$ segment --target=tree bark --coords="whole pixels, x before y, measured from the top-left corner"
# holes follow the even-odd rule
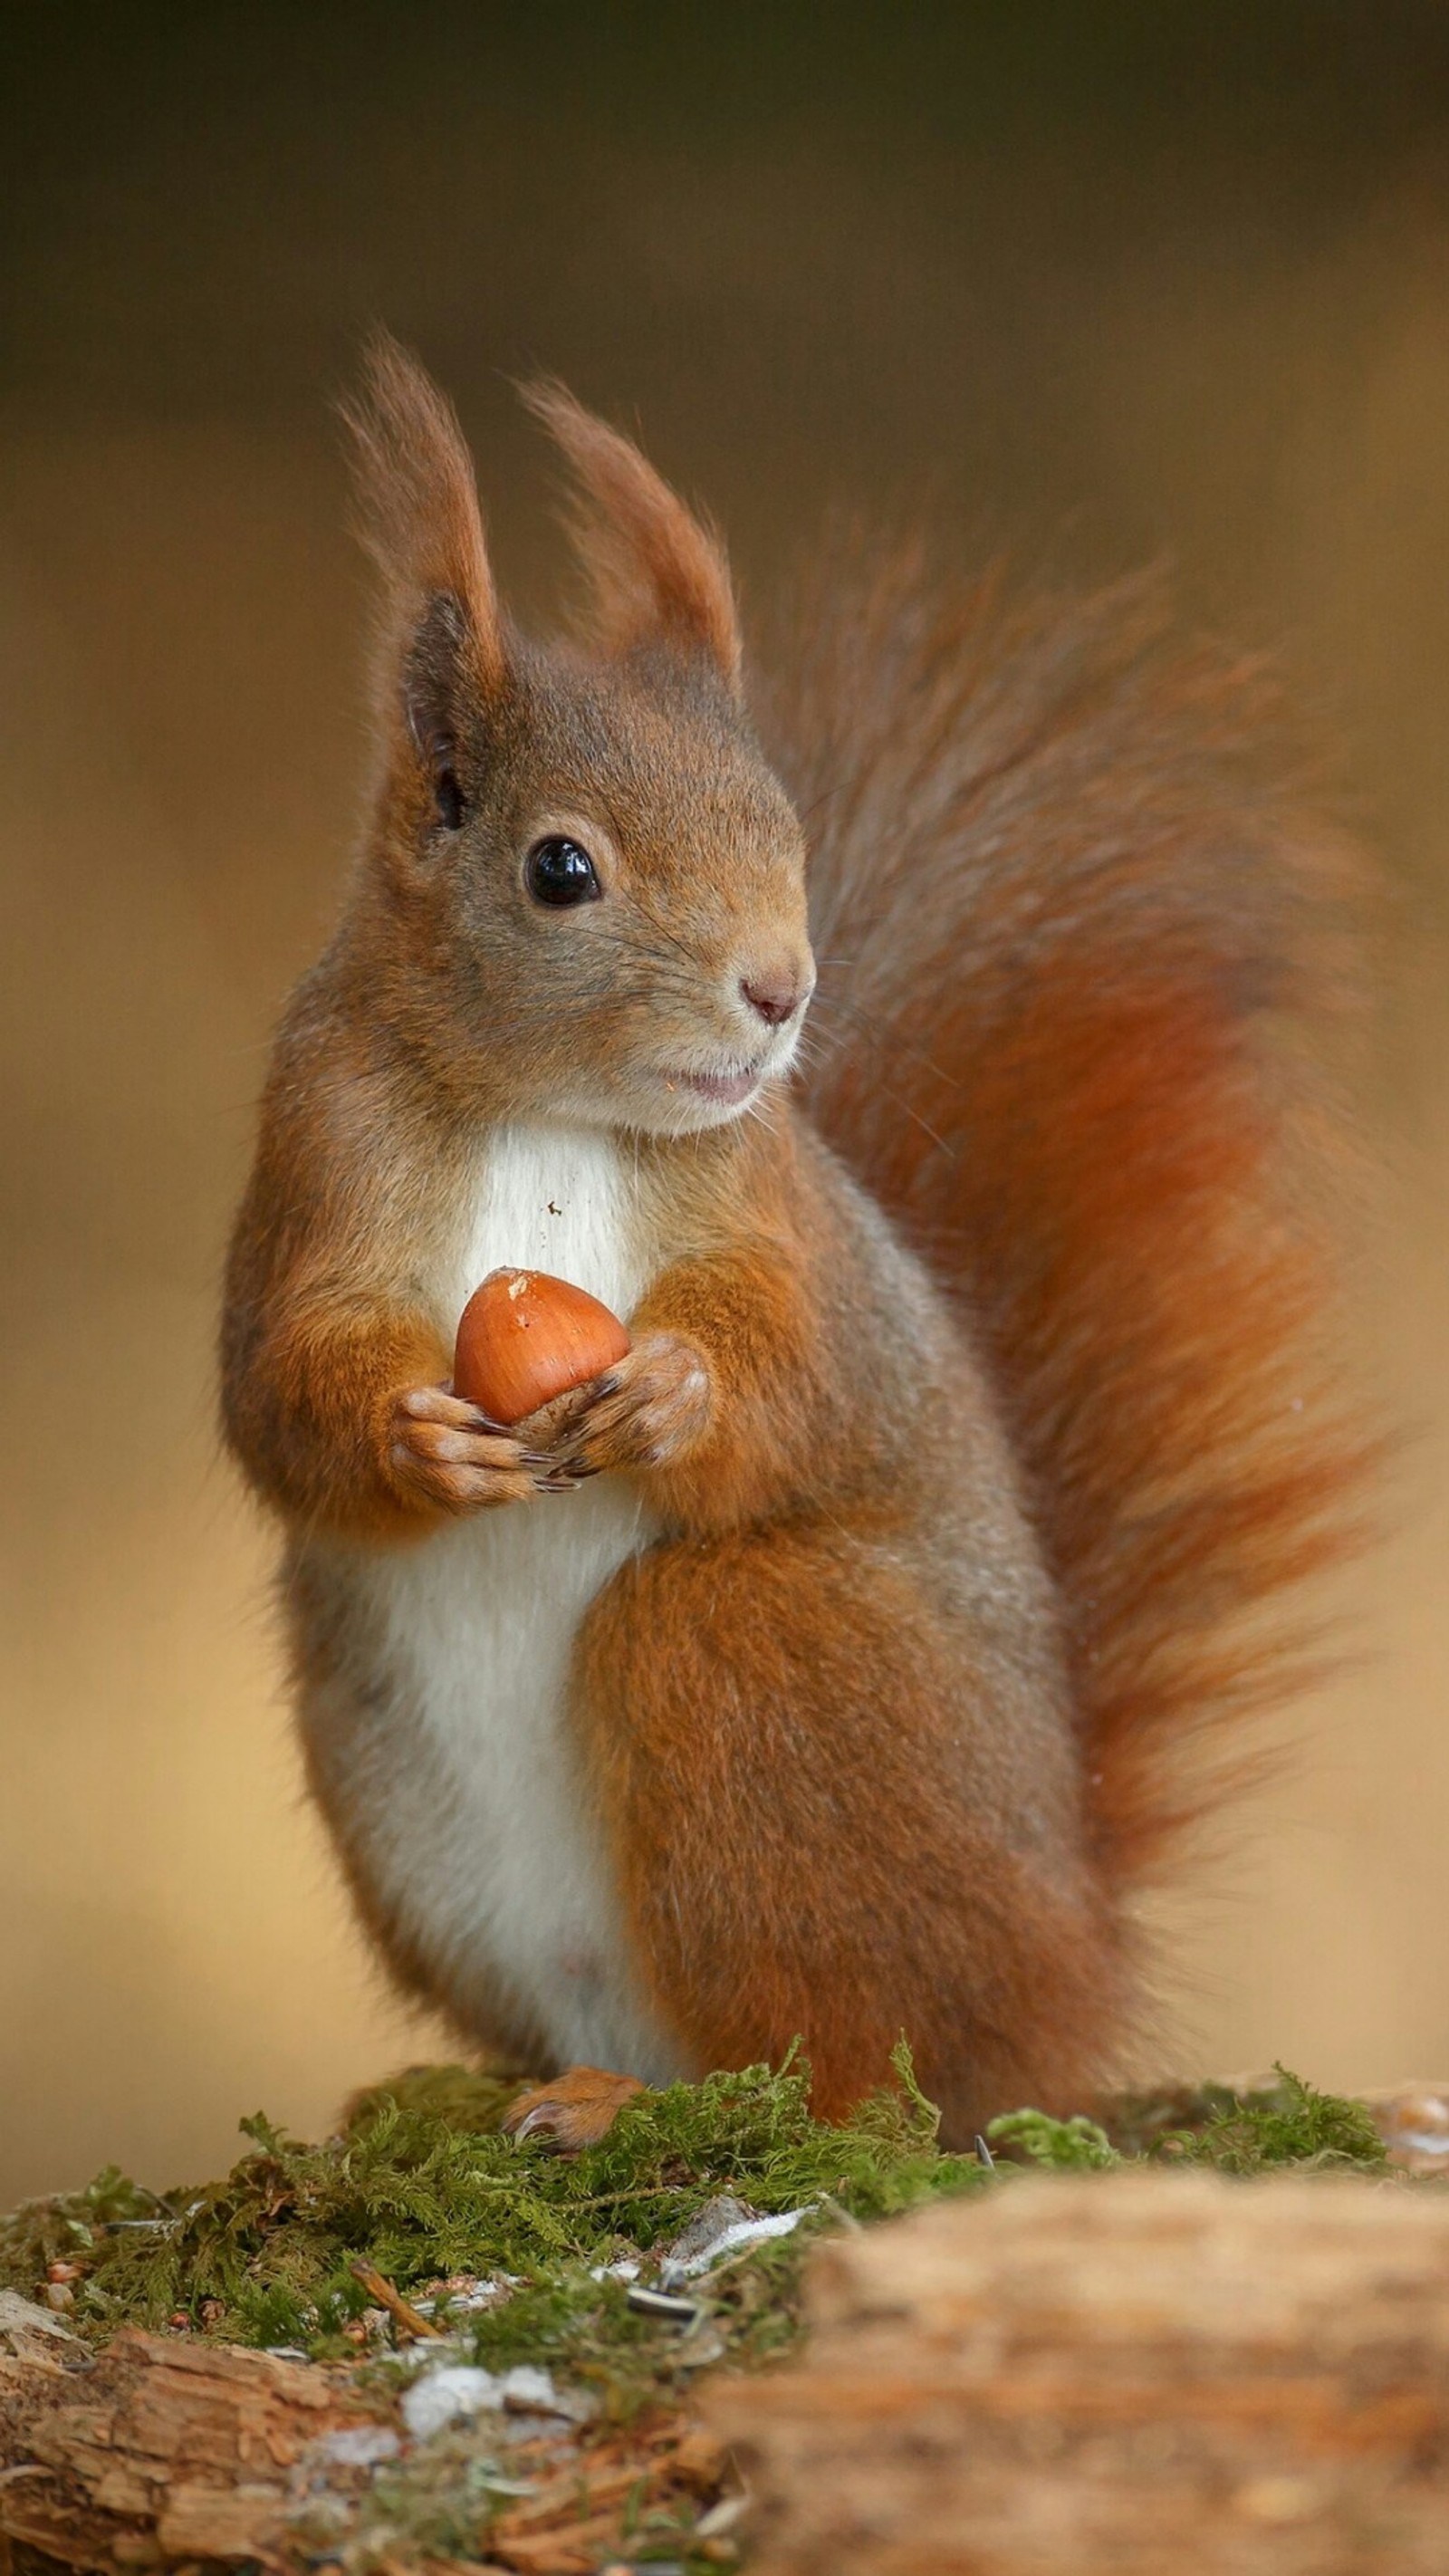
[[[345,2371],[299,2364],[263,2353],[126,2329],[95,2356],[52,2315],[11,2293],[0,2292],[0,2576],[58,2576],[63,2569],[116,2576],[229,2562],[296,2574],[318,2562],[307,2524],[321,2500],[339,2544],[365,2524],[377,2460],[403,2464],[428,2444],[410,2444],[394,2396],[359,2390]],[[555,2439],[513,2441],[502,2419],[478,2438],[485,2451],[506,2443],[520,2476],[519,2501],[496,2517],[485,2565],[474,2559],[458,2576],[585,2576],[617,2560],[636,2509],[659,2505],[688,2525],[717,2497],[724,2464],[718,2446],[678,2409],[581,2435],[561,2418]],[[390,2525],[386,2566],[448,2576],[449,2565]],[[468,2503],[465,2457],[453,2463],[461,2504]]]
[[[1031,2180],[824,2245],[809,2278],[810,2344],[799,2363],[705,2391],[706,2422],[734,2448],[753,2491],[760,2576],[1158,2576],[1444,2576],[1449,2566],[1449,2197],[1436,2189],[1307,2175],[1246,2184],[1166,2173]]]
[[[0,2551],[32,2550],[76,2569],[146,2568],[169,2559],[255,2560],[266,2566],[279,2565],[291,2474],[319,2436],[378,2421],[378,2407],[331,2373],[252,2352],[125,2329],[97,2358],[42,2310],[9,2296],[0,2314]]]

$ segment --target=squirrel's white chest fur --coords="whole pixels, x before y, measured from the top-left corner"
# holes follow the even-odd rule
[[[487,1998],[501,1989],[562,2062],[586,2060],[664,2081],[683,2070],[634,1989],[599,1818],[592,1812],[567,1725],[568,1670],[580,1619],[611,1574],[653,1535],[638,1494],[608,1475],[569,1495],[483,1513],[398,1550],[329,1547],[315,1571],[331,1607],[332,1673],[305,1695],[302,1714],[324,1803],[330,1774],[345,1782],[345,1833],[367,1883],[460,2018],[487,2026]],[[431,1289],[446,1339],[472,1287],[498,1265],[543,1268],[583,1286],[624,1316],[636,1305],[652,1266],[628,1166],[606,1134],[542,1129],[505,1129],[492,1139]]]

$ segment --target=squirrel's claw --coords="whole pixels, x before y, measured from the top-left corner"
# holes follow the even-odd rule
[[[702,1353],[680,1336],[662,1332],[648,1335],[588,1391],[584,1407],[571,1424],[553,1458],[558,1473],[577,1478],[609,1469],[667,1467],[693,1447],[707,1426],[713,1400],[709,1371]]]

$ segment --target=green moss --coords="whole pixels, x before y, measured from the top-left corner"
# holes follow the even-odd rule
[[[1241,2097],[1228,2093],[1213,2102],[1202,2122],[1169,2128],[1150,2149],[1158,2160],[1186,2161],[1234,2176],[1249,2177],[1282,2168],[1385,2170],[1387,2152],[1366,2104],[1320,2092],[1279,2064],[1276,2084]]]
[[[85,2266],[73,2313],[78,2328],[100,2335],[125,2322],[156,2324],[175,2314],[235,2340],[346,2352],[341,2330],[369,2304],[350,2264],[362,2255],[404,2294],[455,2273],[518,2276],[527,2289],[474,2327],[481,2353],[535,2358],[542,2343],[574,2351],[602,2333],[615,2343],[647,2342],[614,2285],[591,2282],[590,2268],[671,2239],[710,2198],[727,2189],[766,2214],[816,2203],[822,2213],[871,2219],[982,2181],[976,2160],[942,2155],[935,2142],[935,2114],[918,2093],[902,2056],[899,2084],[838,2129],[812,2118],[804,2067],[757,2068],[645,2095],[625,2109],[604,2143],[571,2159],[502,2138],[497,2122],[516,2085],[456,2068],[416,2070],[357,2099],[340,2134],[314,2146],[290,2139],[259,2114],[241,2123],[251,2149],[223,2180],[154,2196],[108,2172],[83,2193],[31,2204],[0,2226],[0,2278],[30,2293],[56,2258]]]
[[[1062,2121],[1032,2109],[999,2117],[989,2125],[987,2135],[993,2149],[1017,2150],[1030,2163],[1055,2170],[1105,2170],[1123,2162],[1099,2124],[1081,2114]]]
[[[1219,2116],[1257,2098],[1257,2090],[1241,2093],[1222,2083],[1174,2083],[1145,2090],[1120,2094],[1097,2106],[1098,2115],[1112,2144],[1125,2159],[1149,2156],[1171,2133],[1197,2135]]]
[[[496,2131],[506,2110],[529,2080],[525,2072],[480,2072],[455,2063],[413,2066],[351,2097],[343,2116],[343,2130],[349,2135],[361,2132],[389,2102],[406,2112],[421,2112],[442,2122],[451,2129],[476,2134]]]
[[[498,2124],[518,2079],[448,2067],[415,2069],[356,2098],[339,2133],[315,2146],[289,2138],[259,2114],[242,2123],[249,2149],[223,2180],[155,2195],[108,2168],[83,2192],[31,2204],[0,2224],[0,2280],[32,2296],[54,2260],[80,2263],[72,2322],[98,2340],[124,2322],[159,2324],[180,2312],[192,2328],[248,2343],[297,2345],[319,2356],[356,2356],[345,2330],[370,2304],[351,2266],[361,2256],[407,2296],[456,2274],[513,2277],[512,2295],[483,2313],[440,2310],[440,2320],[493,2368],[527,2359],[596,2381],[614,2412],[681,2382],[703,2357],[765,2358],[796,2332],[799,2280],[810,2238],[841,2220],[869,2221],[991,2180],[978,2158],[945,2154],[902,2049],[893,2086],[838,2128],[811,2116],[807,2072],[799,2060],[643,2095],[624,2110],[606,2141],[571,2160],[500,2136]],[[1288,2165],[1382,2170],[1385,2155],[1365,2106],[1323,2095],[1282,2069],[1273,2088],[1240,2097],[1222,2088],[1134,2100],[1104,2122],[1021,2111],[991,2124],[1001,2176],[1025,2165],[1062,2170],[1170,2160],[1248,2176]],[[708,2200],[728,2191],[764,2214],[807,2208],[797,2232],[735,2259],[700,2290],[700,2332],[636,2313],[619,2281],[592,2277],[614,2259],[667,2245]]]

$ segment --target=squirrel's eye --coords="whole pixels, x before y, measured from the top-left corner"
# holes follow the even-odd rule
[[[525,882],[533,898],[550,907],[567,907],[596,899],[602,890],[591,858],[577,842],[564,836],[551,836],[538,841],[530,851],[525,866]]]

